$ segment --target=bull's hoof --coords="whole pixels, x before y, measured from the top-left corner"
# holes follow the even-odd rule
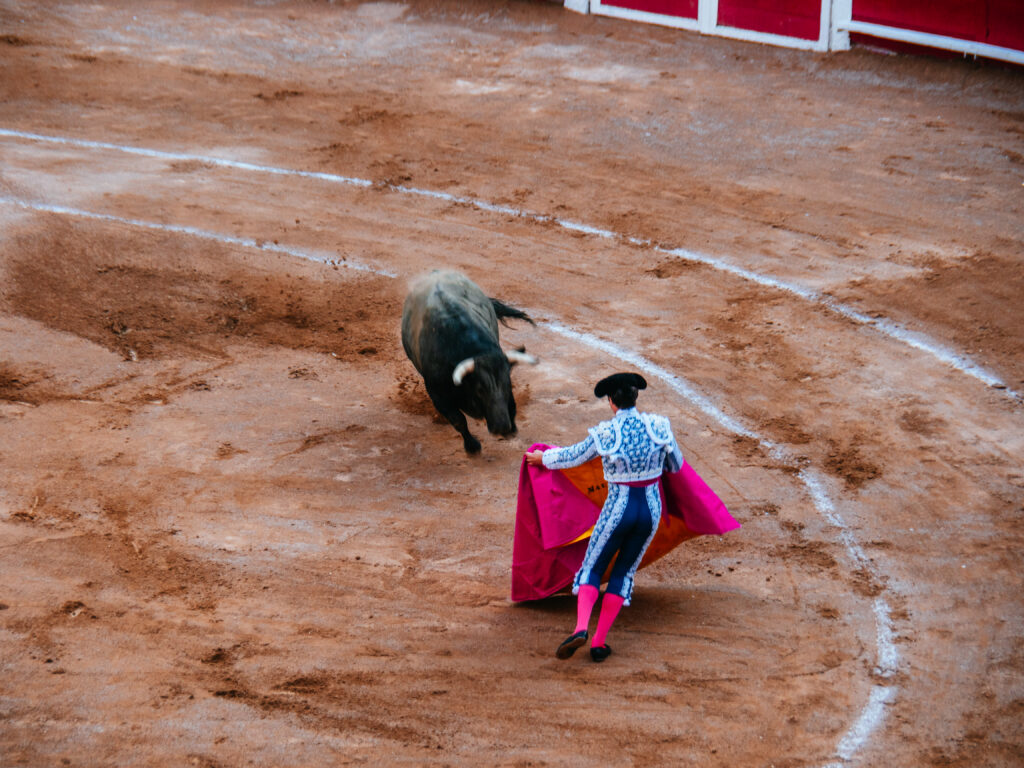
[[[467,454],[473,454],[481,452],[481,442],[471,435],[464,438],[464,448]]]

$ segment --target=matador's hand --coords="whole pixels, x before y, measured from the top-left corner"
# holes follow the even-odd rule
[[[543,466],[542,456],[544,451],[536,450],[537,451],[527,452],[525,456],[527,463],[532,466]]]

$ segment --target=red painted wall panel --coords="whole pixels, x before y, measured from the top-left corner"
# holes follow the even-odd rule
[[[698,15],[698,0],[602,0],[602,5],[632,10],[636,10],[682,18],[697,19]]]
[[[988,0],[987,35],[985,42],[995,45],[1009,48],[1024,51],[1024,3],[1020,0]]]
[[[985,26],[986,4],[985,0],[853,0],[853,20],[953,37],[960,39],[985,42]]]
[[[802,39],[815,40],[819,39],[822,0],[720,0],[718,8],[718,21],[719,25],[794,37]]]
[[[942,35],[970,41],[986,43],[1016,50],[1024,50],[1024,0],[853,0],[853,20]]]

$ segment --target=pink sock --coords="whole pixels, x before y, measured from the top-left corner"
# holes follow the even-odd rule
[[[604,645],[607,634],[611,628],[624,602],[624,598],[616,594],[606,592],[604,596],[596,630],[591,643],[592,647],[600,646]]]
[[[599,594],[598,589],[590,585],[581,585],[578,592],[577,615],[577,625],[574,633],[587,630],[589,625],[590,618],[593,608],[597,601]]]

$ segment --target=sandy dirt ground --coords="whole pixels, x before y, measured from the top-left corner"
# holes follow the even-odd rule
[[[544,2],[0,2],[0,765],[9,766],[479,765],[484,766],[1010,766],[1024,764],[1024,533],[1024,354],[1024,76],[1019,69],[853,52],[825,57],[574,14]],[[552,654],[575,620],[571,597],[514,605],[507,597],[520,455],[534,441],[569,444],[607,412],[591,393],[598,377],[641,365],[651,382],[639,405],[670,417],[685,455],[744,525],[739,531],[689,542],[644,572],[609,639],[616,653],[604,664]],[[399,316],[409,278],[434,267],[456,268],[539,321],[503,329],[503,344],[539,355],[541,364],[514,370],[520,434],[500,440],[473,424],[484,450],[467,457],[454,430],[437,417],[399,343]]]

